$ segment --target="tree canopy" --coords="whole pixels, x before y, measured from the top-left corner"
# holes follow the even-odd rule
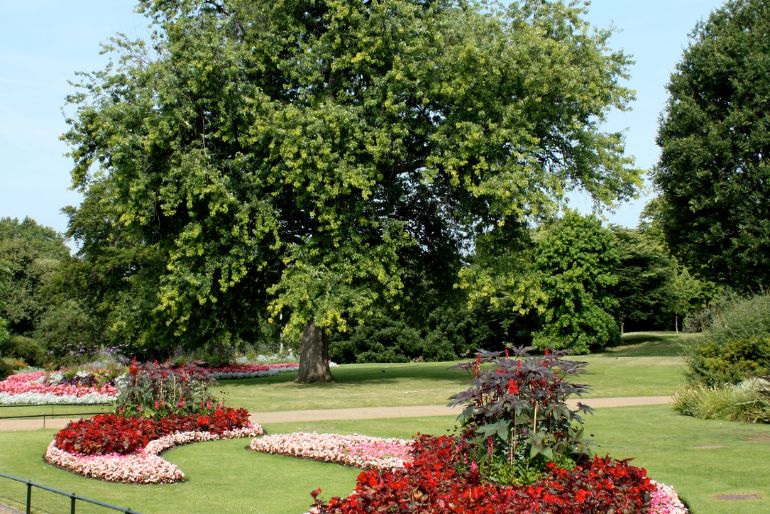
[[[671,249],[691,270],[708,279],[742,290],[757,290],[770,285],[770,122],[767,114],[770,108],[767,92],[770,85],[770,6],[764,0],[731,0],[694,28],[691,45],[686,49],[668,86],[669,100],[661,120],[658,134],[661,156],[654,174],[655,183],[662,196],[659,215]]]
[[[52,229],[40,225],[28,217],[21,221],[13,218],[0,218],[0,318],[7,320],[9,331],[18,334],[30,334],[36,327],[41,317],[48,307],[48,300],[42,288],[44,283],[59,267],[65,261],[70,258],[70,254],[62,236]]]
[[[70,234],[81,242],[81,254],[99,279],[100,303],[110,311],[110,331],[140,346],[195,346],[217,339],[253,337],[257,325],[282,319],[284,334],[301,334],[319,366],[299,377],[308,380],[329,379],[323,362],[325,334],[365,320],[386,305],[394,310],[451,289],[459,268],[479,237],[555,213],[568,189],[581,188],[605,205],[634,194],[640,175],[624,154],[621,134],[603,132],[598,126],[609,108],[624,108],[631,93],[619,84],[629,59],[607,47],[609,32],[592,30],[583,19],[584,8],[559,2],[519,1],[506,6],[449,1],[393,0],[375,2],[212,0],[143,0],[139,8],[154,20],[156,32],[150,43],[114,39],[115,65],[83,77],[64,139],[72,146],[74,184],[86,197],[80,206],[70,210]]]

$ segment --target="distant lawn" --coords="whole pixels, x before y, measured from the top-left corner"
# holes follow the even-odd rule
[[[336,383],[317,385],[303,385],[295,383],[296,373],[292,372],[269,377],[237,380],[224,380],[212,389],[229,405],[246,408],[251,411],[276,411],[310,409],[334,409],[352,407],[430,405],[445,405],[450,396],[468,387],[469,377],[465,371],[451,368],[456,362],[439,363],[361,364],[343,365],[333,370]],[[683,359],[680,355],[685,346],[697,336],[666,332],[626,333],[623,346],[612,348],[601,354],[577,356],[573,359],[589,362],[585,374],[577,377],[576,381],[587,383],[593,387],[586,397],[645,396],[671,395],[682,382]],[[110,411],[110,406],[41,406],[37,407],[0,407],[0,416],[51,413]]]
[[[456,362],[380,364],[363,364],[343,365],[333,370],[336,383],[310,386],[294,383],[295,373],[255,379],[222,381],[214,390],[223,392],[226,403],[247,408],[251,411],[275,411],[305,409],[331,409],[353,407],[426,405],[445,405],[448,397],[468,387],[468,375],[464,370],[450,369]],[[630,334],[624,335],[624,342],[634,343],[613,348],[601,354],[577,356],[573,359],[589,362],[585,374],[577,377],[577,381],[590,384],[592,388],[588,397],[641,396],[671,395],[682,382],[683,359],[680,355],[685,345],[693,340],[694,335],[663,332]]]
[[[305,511],[310,503],[309,492],[318,486],[324,489],[324,496],[350,494],[358,471],[351,468],[284,457],[261,455],[245,449],[248,440],[218,441],[179,447],[164,454],[186,472],[189,481],[180,484],[153,486],[112,484],[80,477],[44,464],[41,456],[54,433],[49,431],[0,433],[0,471],[148,513],[178,513],[243,512],[273,514],[297,514]],[[669,406],[603,409],[587,419],[587,430],[594,435],[595,452],[620,458],[633,457],[635,465],[645,467],[651,477],[674,486],[689,503],[695,514],[745,514],[770,512],[770,496],[767,491],[766,464],[770,458],[770,427],[737,423],[706,421],[676,415]],[[271,424],[266,426],[268,432],[312,431],[346,433],[355,432],[388,437],[409,437],[418,432],[440,435],[455,426],[453,417],[418,418]],[[68,504],[65,498],[55,500],[49,494],[36,491],[33,495],[35,504],[49,512],[67,512]],[[0,479],[0,502],[21,502],[24,497],[24,486]],[[760,494],[760,500],[728,501],[715,499],[719,495]],[[85,508],[81,512],[96,512]]]

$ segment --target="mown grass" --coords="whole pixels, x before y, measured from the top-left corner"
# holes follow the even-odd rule
[[[275,376],[241,380],[223,380],[212,389],[229,405],[246,408],[250,411],[277,411],[311,409],[334,409],[354,407],[445,405],[450,396],[466,388],[468,384],[468,375],[465,371],[452,368],[457,362],[380,364],[341,365],[333,370],[335,383],[309,386],[295,383],[296,373],[285,373]],[[592,388],[585,398],[672,395],[684,381],[682,374],[684,363],[681,353],[694,336],[667,332],[628,333],[623,337],[624,344],[599,354],[577,356],[573,359],[588,362],[586,372],[575,380],[589,384]],[[16,407],[0,408],[0,416],[46,413],[52,406],[37,407]],[[89,406],[55,406],[56,412],[91,412],[110,408]]]
[[[452,368],[454,362],[434,363],[380,364],[343,365],[333,370],[336,383],[310,386],[294,383],[295,374],[291,373],[256,379],[223,381],[214,389],[221,392],[227,404],[246,408],[251,411],[276,411],[302,409],[332,409],[354,407],[426,405],[445,405],[449,396],[467,387],[469,377],[465,371]],[[586,397],[648,396],[671,395],[683,382],[682,374],[684,361],[681,355],[684,346],[694,339],[691,335],[662,332],[626,334],[623,341],[628,343],[600,354],[577,356],[573,359],[588,362],[585,374],[578,377],[577,381],[591,384],[591,391]]]
[[[321,486],[324,497],[347,494],[352,490],[358,471],[351,468],[284,457],[262,455],[246,450],[247,439],[196,444],[172,449],[164,456],[185,470],[188,481],[180,484],[153,486],[135,486],[105,483],[80,477],[45,464],[41,457],[54,432],[42,431],[0,434],[0,470],[49,485],[149,513],[170,513],[248,512],[276,514],[305,512],[310,501],[309,491]],[[700,420],[676,415],[669,406],[602,409],[587,418],[586,428],[593,436],[595,452],[621,458],[632,457],[635,465],[645,467],[651,477],[674,486],[696,514],[749,514],[770,512],[770,496],[767,491],[765,465],[770,457],[770,426]],[[341,433],[361,433],[385,437],[409,437],[417,433],[443,434],[454,427],[453,417],[423,417],[421,418],[278,423],[266,425],[267,432],[313,431]],[[46,493],[34,492],[35,503],[49,512],[68,512],[66,499],[55,499]],[[0,502],[23,501],[24,490],[22,485],[0,480]],[[760,500],[726,501],[715,498],[721,495],[759,494]],[[85,508],[81,512],[94,512]]]
[[[152,486],[135,486],[90,480],[49,466],[41,458],[53,435],[52,430],[0,433],[0,471],[147,513],[186,512],[219,512],[294,513],[306,511],[310,500],[308,492],[321,486],[326,497],[350,493],[358,470],[334,465],[259,454],[246,450],[247,440],[209,442],[176,448],[166,453],[166,458],[182,467],[189,480],[179,484]],[[697,513],[770,512],[768,498],[740,503],[715,500],[717,494],[759,493],[765,497],[764,473],[756,466],[770,458],[770,429],[765,426],[697,420],[676,415],[669,407],[640,407],[627,409],[606,409],[589,418],[587,427],[595,436],[597,452],[618,457],[636,457],[635,464],[647,467],[653,477],[676,486]],[[444,404],[448,396],[468,386],[468,378],[464,371],[448,369],[452,363],[409,364],[341,366],[335,370],[336,383],[322,386],[306,386],[293,383],[293,374],[242,381],[228,381],[221,385],[228,404],[253,410],[330,409],[345,407]],[[584,380],[593,386],[592,397],[671,394],[681,382],[681,346],[689,341],[688,335],[650,334],[625,338],[630,344],[596,355],[578,357],[591,363]],[[409,437],[417,432],[441,434],[455,426],[453,417],[425,417],[405,419],[390,419],[274,424],[265,427],[272,432],[311,430],[345,433],[353,432],[392,437]],[[0,479],[0,503],[19,504],[24,498],[24,486]],[[49,512],[68,511],[68,500],[35,491],[34,504]],[[95,512],[85,505],[78,512]]]

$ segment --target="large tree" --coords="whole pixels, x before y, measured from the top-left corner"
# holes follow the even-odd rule
[[[567,190],[581,187],[605,204],[632,194],[640,178],[624,154],[621,135],[601,132],[599,125],[608,108],[625,106],[631,94],[618,84],[629,61],[606,47],[609,32],[591,30],[583,19],[584,8],[538,0],[513,2],[508,7],[443,0],[324,1],[184,0],[144,0],[139,7],[154,20],[157,34],[150,45],[115,40],[119,59],[114,67],[84,77],[65,139],[72,145],[74,185],[86,195],[83,205],[71,211],[70,232],[81,241],[83,257],[97,268],[104,304],[112,308],[112,329],[143,345],[195,345],[226,336],[246,337],[261,318],[283,319],[285,332],[302,335],[300,381],[328,380],[328,333],[367,319],[387,305],[394,310],[447,289],[477,236],[554,212]]]
[[[5,282],[0,288],[0,318],[6,318],[11,333],[29,335],[34,331],[42,316],[49,306],[49,300],[44,291],[44,283],[65,262],[70,258],[70,254],[62,236],[54,230],[40,225],[29,217],[21,221],[14,218],[0,218],[0,281]]]
[[[659,126],[658,143],[663,151],[653,177],[663,199],[659,206],[659,215],[671,249],[691,270],[706,278],[743,290],[758,290],[770,285],[770,172],[770,98],[767,93],[770,86],[770,5],[764,0],[734,0],[712,13],[708,20],[697,25],[692,34],[693,41],[686,50],[668,86],[669,100]]]

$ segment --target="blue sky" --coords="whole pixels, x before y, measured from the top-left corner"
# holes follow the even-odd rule
[[[5,0],[0,18],[0,166],[0,217],[31,218],[62,233],[66,228],[66,217],[60,213],[62,206],[79,204],[79,194],[69,190],[71,162],[65,155],[67,148],[58,138],[67,129],[62,112],[66,95],[74,91],[68,84],[76,71],[92,71],[102,68],[107,59],[99,54],[100,44],[119,31],[133,38],[148,34],[146,19],[133,12],[135,1],[129,0]],[[636,90],[637,98],[631,112],[611,114],[607,123],[608,130],[626,130],[627,153],[636,157],[637,166],[649,170],[659,157],[655,141],[658,117],[666,101],[665,86],[688,41],[688,35],[697,21],[705,19],[711,11],[724,3],[719,0],[593,0],[588,20],[597,27],[613,26],[617,29],[610,46],[632,55],[636,62],[631,68],[628,86]],[[639,213],[650,196],[649,192],[638,200],[622,206],[607,218],[611,222],[628,226],[637,226]],[[573,206],[587,210],[589,202],[575,197]]]

